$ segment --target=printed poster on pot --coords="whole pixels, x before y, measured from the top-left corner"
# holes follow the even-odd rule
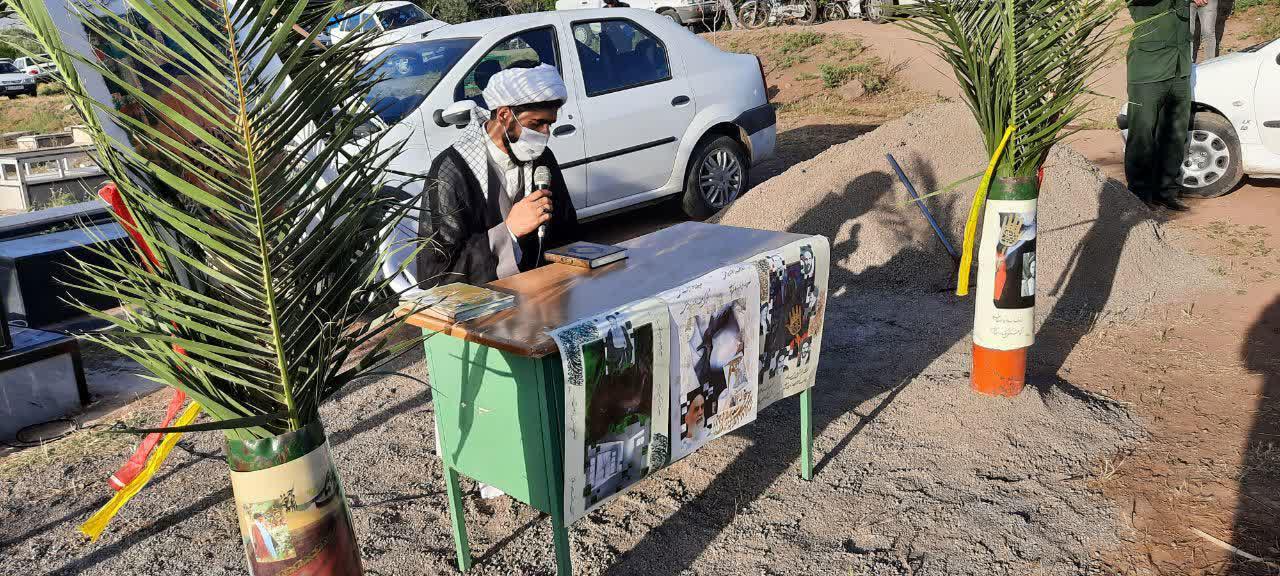
[[[753,262],[724,268],[658,297],[668,305],[672,324],[672,345],[670,428],[672,436],[671,462],[679,460],[708,442],[755,420],[758,408],[759,333],[760,283],[758,270]]]
[[[816,381],[828,289],[830,262],[830,243],[825,236],[813,236],[754,258],[760,279],[759,336],[759,408],[763,409],[777,401],[813,387]]]
[[[312,574],[318,576],[337,576],[362,573],[354,533],[328,447],[326,442],[300,458],[262,470],[247,472],[230,471],[230,475],[245,553],[252,576],[274,576],[286,574]]]
[[[575,323],[550,333],[560,350],[565,376],[565,512],[569,522],[575,521],[668,463],[670,448],[667,420],[670,367],[670,321],[665,304],[655,299],[620,308],[607,314]]]
[[[980,347],[996,350],[1014,350],[1030,346],[1034,341],[1035,324],[1037,209],[1036,200],[1005,201],[991,200],[987,204],[983,225],[982,242],[978,252],[979,263],[974,340]]]

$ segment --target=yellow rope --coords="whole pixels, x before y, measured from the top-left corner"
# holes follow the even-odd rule
[[[93,541],[97,540],[110,521],[128,501],[140,491],[150,480],[176,445],[183,433],[168,433],[150,457],[145,467],[139,472],[138,476],[124,488],[115,494],[112,499],[80,526],[79,530]],[[173,425],[177,427],[189,425],[200,413],[200,405],[192,402]]]
[[[984,205],[999,160],[1017,127],[1011,125],[1007,129],[1000,144],[992,157],[988,168],[976,193],[966,225],[956,295],[961,296],[967,296],[969,292],[971,271],[975,240],[979,218]]]

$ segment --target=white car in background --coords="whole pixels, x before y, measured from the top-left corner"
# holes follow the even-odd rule
[[[21,57],[14,60],[13,65],[19,70],[30,76],[34,77],[37,83],[44,82],[55,79],[58,71],[55,63],[45,55],[41,55],[34,57]]]
[[[1188,142],[1188,152],[1182,168],[1181,182],[1184,196],[1210,198],[1221,196],[1233,190],[1246,175],[1257,178],[1280,178],[1280,38],[1199,64],[1193,74],[1194,116]],[[1119,127],[1127,140],[1127,103],[1118,118]]]
[[[379,116],[375,130],[391,130],[384,142],[407,141],[407,148],[390,168],[405,173],[426,173],[433,159],[453,143],[459,124],[468,121],[471,102],[484,106],[482,90],[493,75],[504,69],[546,63],[559,67],[570,93],[552,130],[550,147],[561,166],[566,185],[580,218],[585,219],[681,194],[687,214],[704,219],[732,202],[748,188],[749,167],[773,155],[776,139],[776,115],[767,98],[763,71],[756,56],[726,53],[657,13],[636,9],[606,9],[545,12],[489,19],[442,27],[420,42],[403,43],[385,49],[376,59],[385,78],[367,97]]]
[[[342,16],[339,22],[326,28],[329,42],[336,42],[357,31],[375,31],[379,33],[379,42],[390,44],[421,39],[428,33],[447,24],[433,18],[424,10],[411,2],[403,1],[373,2],[356,12],[350,12]]]
[[[24,71],[19,69],[11,62],[0,62],[0,94],[12,98],[22,94],[33,96],[37,94],[37,85],[35,76],[28,74]]]
[[[683,26],[713,21],[723,12],[720,0],[621,0],[631,8],[653,11]],[[604,0],[557,0],[556,5],[556,10],[592,9],[605,7]]]

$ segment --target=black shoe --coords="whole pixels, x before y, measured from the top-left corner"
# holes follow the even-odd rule
[[[1187,212],[1191,210],[1191,207],[1175,197],[1173,198],[1164,198],[1159,201],[1165,207],[1173,211],[1180,212]]]

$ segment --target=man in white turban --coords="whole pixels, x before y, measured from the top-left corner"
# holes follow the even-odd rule
[[[559,110],[569,95],[557,68],[544,64],[531,68],[509,68],[490,77],[482,93],[488,110],[475,109],[471,123],[461,131],[457,140],[435,160],[430,171],[423,213],[419,220],[419,235],[433,243],[418,253],[415,270],[419,286],[426,287],[456,282],[480,285],[542,265],[544,251],[578,240],[578,220],[557,161],[548,147],[551,127],[557,120]],[[550,190],[534,190],[534,172],[541,166],[550,172]]]

